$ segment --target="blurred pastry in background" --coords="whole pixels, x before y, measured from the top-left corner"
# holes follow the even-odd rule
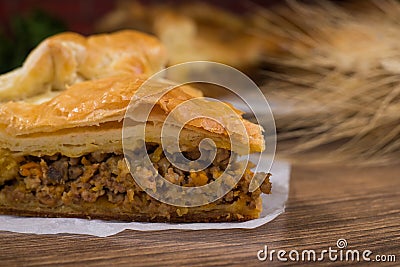
[[[253,20],[250,15],[239,15],[214,6],[199,2],[183,3],[172,6],[163,3],[143,4],[136,1],[121,1],[115,10],[111,12],[97,23],[97,32],[108,32],[128,28],[135,29],[156,35],[166,47],[169,55],[169,66],[184,62],[199,60],[206,60],[220,62],[244,70],[251,68],[260,62],[262,51],[265,47],[265,41],[253,34]],[[273,45],[268,49],[274,49]]]

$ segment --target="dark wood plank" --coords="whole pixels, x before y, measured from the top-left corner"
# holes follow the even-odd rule
[[[271,223],[253,230],[191,231],[176,231],[144,232],[126,231],[113,237],[103,238],[75,235],[29,235],[4,232],[0,233],[0,266],[47,266],[59,264],[74,266],[78,263],[90,266],[108,266],[112,264],[119,264],[144,266],[165,265],[215,266],[240,265],[260,265],[256,253],[266,245],[271,249],[299,250],[308,249],[323,250],[330,246],[335,248],[337,239],[342,238],[347,240],[349,249],[370,250],[377,254],[396,254],[398,266],[400,259],[400,166],[359,168],[326,166],[294,166],[292,171],[291,190],[286,212]],[[329,262],[327,257],[321,264],[338,266],[348,264],[345,262]],[[262,262],[270,266],[284,264],[276,259],[272,262]],[[378,264],[378,266],[396,266],[396,263]],[[310,262],[298,262],[297,264],[308,266]]]

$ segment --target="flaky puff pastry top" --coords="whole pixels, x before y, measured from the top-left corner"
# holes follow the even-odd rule
[[[183,150],[196,149],[203,138],[212,138],[218,147],[230,149],[230,141],[226,128],[235,132],[235,125],[232,121],[232,116],[215,107],[214,103],[203,99],[200,91],[187,85],[177,87],[165,94],[165,89],[175,85],[171,82],[163,80],[150,82],[145,91],[137,92],[150,74],[160,69],[165,62],[163,50],[157,40],[147,35],[132,31],[125,31],[107,35],[100,35],[87,38],[71,33],[63,34],[47,39],[33,51],[22,68],[0,77],[7,82],[0,85],[0,101],[4,101],[0,106],[0,149],[27,155],[52,155],[58,153],[75,158],[96,151],[122,153],[122,127],[129,104],[140,106],[154,102],[155,106],[147,121],[141,121],[140,116],[128,117],[134,124],[146,123],[146,142],[160,142],[160,127],[172,110],[187,100],[200,97],[200,105],[206,109],[210,109],[223,125],[206,118],[195,119],[186,124],[180,134],[180,140]],[[249,138],[249,152],[258,152],[264,150],[264,141],[261,127],[241,118],[241,112],[233,109],[240,117]],[[34,87],[20,87],[12,76],[27,69],[27,62],[38,62],[30,67],[42,69],[44,73],[37,72],[27,77]],[[85,50],[86,56],[75,55],[72,59],[75,71],[63,68],[65,62],[59,65],[58,58],[68,61],[67,53],[76,53],[75,45]],[[33,61],[33,58],[50,57],[50,66],[42,66],[40,60]],[[186,109],[183,114],[175,116],[189,117],[197,115],[195,110]],[[10,84],[14,84],[17,94],[11,93],[7,94]],[[55,44],[57,50],[46,51],[51,44]],[[61,68],[67,75],[61,75],[57,68]],[[244,136],[237,136],[237,140],[242,140]],[[84,80],[79,80],[78,76],[82,76]],[[44,88],[49,84],[51,88]],[[48,53],[44,57],[42,53]]]
[[[76,33],[64,33],[53,36],[43,41],[29,55],[21,68],[0,76],[0,101],[23,99],[50,91],[64,90],[71,85],[86,80],[91,80],[121,74],[152,74],[160,70],[165,66],[167,59],[165,50],[157,39],[149,35],[134,31],[126,30],[110,34],[104,34],[94,35],[86,38]]]

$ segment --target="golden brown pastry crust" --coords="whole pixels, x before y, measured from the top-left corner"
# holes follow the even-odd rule
[[[135,94],[145,80],[145,77],[134,77],[130,75],[119,75],[98,80],[81,82],[73,85],[49,101],[39,104],[34,104],[23,101],[6,103],[0,106],[0,148],[12,148],[12,151],[23,151],[36,154],[40,151],[47,154],[54,149],[69,156],[76,156],[97,150],[102,146],[111,145],[107,151],[116,149],[121,150],[121,129],[126,110],[130,102],[137,105],[151,103],[160,96],[168,86],[172,86],[170,82],[153,82],[144,95]],[[168,114],[178,105],[186,100],[201,96],[201,92],[189,86],[180,86],[161,97],[157,104],[148,121],[148,141],[159,142],[160,130],[159,124],[163,122]],[[201,139],[208,136],[213,138],[219,147],[229,148],[230,141],[224,128],[212,120],[204,118],[194,120],[188,123],[183,132],[181,138],[187,146],[196,147]],[[250,151],[262,151],[264,147],[264,141],[261,131],[261,126],[242,120],[249,136]],[[232,125],[230,130],[235,132],[235,126],[231,121],[232,117],[215,108],[214,103],[203,99],[202,103],[205,108],[212,109],[226,128]],[[195,116],[194,111],[185,110],[184,116]],[[78,150],[74,151],[74,145],[81,146]],[[79,142],[65,144],[66,140]],[[97,142],[87,142],[91,139],[100,140]],[[83,138],[80,144],[79,138]]]
[[[253,210],[250,214],[243,215],[239,213],[235,216],[232,215],[225,206],[221,205],[219,208],[212,211],[206,212],[200,208],[195,208],[198,212],[182,215],[184,216],[179,216],[176,214],[171,214],[169,218],[164,216],[151,216],[148,214],[117,212],[110,213],[108,208],[102,211],[95,211],[97,212],[90,211],[84,212],[80,210],[75,210],[68,208],[51,208],[47,209],[43,208],[39,211],[26,208],[8,208],[0,207],[0,214],[7,215],[12,215],[32,217],[43,217],[76,218],[91,219],[112,220],[125,221],[148,222],[158,222],[163,223],[167,222],[171,223],[191,223],[195,222],[199,223],[204,222],[204,223],[223,222],[241,222],[259,218],[260,209]],[[236,210],[242,212],[243,208],[236,204],[232,204],[229,210]]]
[[[110,34],[104,34],[94,35],[86,38],[76,33],[63,33],[48,38],[32,51],[21,68],[15,70],[0,77],[0,102],[9,100],[22,99],[47,92],[51,90],[63,90],[71,85],[84,80],[90,80],[122,74],[143,74],[150,75],[160,70],[165,66],[167,58],[164,48],[156,38],[146,34],[130,30],[126,30]]]

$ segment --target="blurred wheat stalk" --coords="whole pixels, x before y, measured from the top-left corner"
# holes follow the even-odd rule
[[[336,147],[323,156],[315,157],[312,161],[386,164],[400,161],[400,3],[396,1],[383,1],[356,1],[337,4],[327,1],[306,4],[295,1],[287,1],[287,5],[274,10],[258,9],[255,21],[255,33],[267,42],[269,50],[272,42],[276,44],[273,52],[266,54],[265,59],[270,67],[265,73],[267,77],[265,86],[268,96],[285,103],[290,110],[275,114],[279,140],[283,141],[294,140],[291,146],[283,151],[286,155],[302,155],[315,148],[334,143]]]

